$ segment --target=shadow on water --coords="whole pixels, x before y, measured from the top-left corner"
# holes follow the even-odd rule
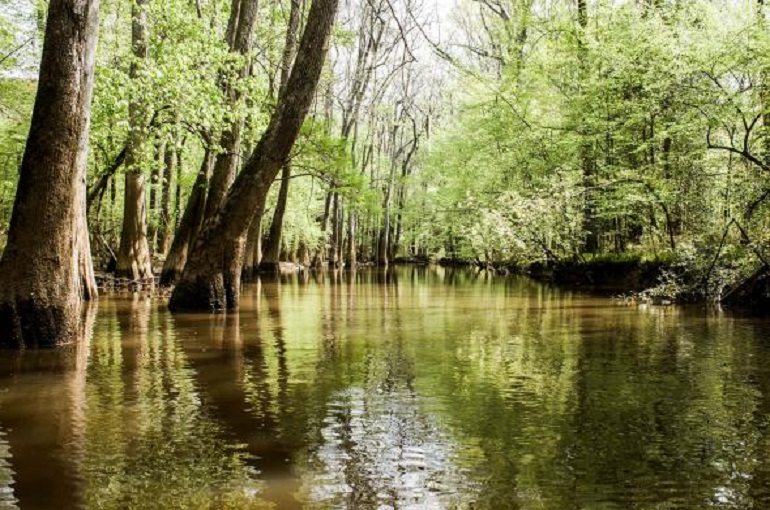
[[[85,318],[82,342],[60,350],[5,353],[0,359],[0,508],[277,508],[330,508],[637,509],[770,508],[770,321],[693,310],[616,306],[608,301],[519,278],[496,278],[485,272],[458,268],[404,267],[282,275],[245,285],[239,313],[170,315],[163,306],[138,295],[105,297]]]

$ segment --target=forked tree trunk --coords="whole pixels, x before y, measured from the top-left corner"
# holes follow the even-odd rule
[[[96,297],[86,226],[85,172],[98,24],[99,0],[50,0],[37,94],[9,230],[7,246],[0,261],[0,345],[13,348],[52,346],[72,341],[78,337],[83,297]]]
[[[144,142],[145,106],[133,99],[129,105],[129,132],[126,150],[126,168],[124,198],[124,214],[120,245],[117,257],[116,275],[138,282],[149,283],[153,275],[147,233],[146,185],[144,173],[138,166],[141,148]],[[147,26],[147,0],[134,0],[132,7],[132,47],[134,58],[130,71],[130,79],[138,79],[140,61],[146,58],[148,41]]]
[[[172,294],[169,306],[173,310],[198,310],[234,308],[238,305],[245,238],[256,210],[263,206],[270,186],[287,159],[310,107],[323,66],[334,21],[338,0],[315,0],[312,4],[294,67],[285,88],[280,94],[277,108],[253,153],[236,179],[220,211],[214,218],[207,220],[190,254],[184,271]]]

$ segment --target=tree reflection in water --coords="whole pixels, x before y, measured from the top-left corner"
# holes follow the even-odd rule
[[[86,316],[83,341],[66,349],[14,353],[0,356],[0,508],[279,508],[455,508],[549,510],[578,509],[758,509],[770,506],[770,322],[696,310],[626,307],[519,278],[497,279],[480,272],[435,268],[400,268],[386,271],[335,271],[262,280],[243,289],[240,313],[170,315],[162,306],[139,295],[101,298],[98,313]]]

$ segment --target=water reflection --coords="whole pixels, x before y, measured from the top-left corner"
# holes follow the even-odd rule
[[[98,310],[86,315],[83,343],[62,350],[8,353],[0,359],[0,508],[356,508],[627,509],[770,508],[770,322],[696,310],[629,307],[517,278],[495,278],[485,272],[410,266],[382,271],[339,271],[285,275],[246,286],[239,314],[170,316],[163,307],[139,295],[101,299]]]

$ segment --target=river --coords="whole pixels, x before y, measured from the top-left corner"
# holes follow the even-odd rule
[[[403,267],[390,270],[290,275],[245,286],[240,312],[226,315],[171,315],[157,299],[127,294],[102,297],[86,317],[85,336],[78,345],[51,351],[5,352],[0,359],[0,508],[187,509],[209,508],[344,509],[635,509],[770,508],[770,320],[746,318],[715,310],[620,305],[604,297],[556,288],[519,277],[496,277],[467,270]]]

